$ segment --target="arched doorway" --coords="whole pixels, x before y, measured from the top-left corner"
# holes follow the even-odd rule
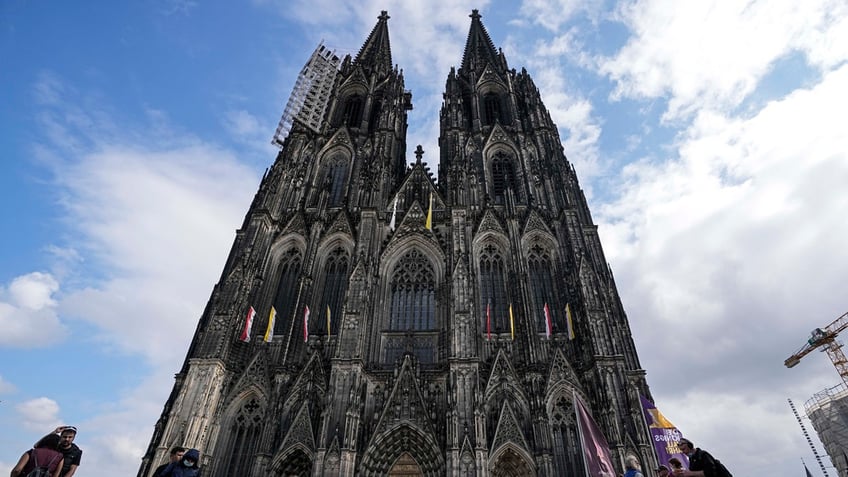
[[[490,475],[493,477],[527,477],[536,475],[535,471],[525,458],[509,446],[497,455],[495,459],[490,465]]]
[[[391,477],[423,477],[423,473],[415,460],[410,453],[404,452],[395,462],[389,471],[388,476]]]
[[[364,477],[384,477],[388,475],[408,477],[414,476],[431,477],[445,476],[445,462],[437,443],[431,436],[407,424],[403,424],[388,432],[382,433],[372,441],[363,456],[361,463],[358,467],[357,475]]]
[[[311,475],[312,467],[312,459],[304,452],[300,449],[296,449],[285,458],[276,469],[276,475],[282,477],[307,477]]]

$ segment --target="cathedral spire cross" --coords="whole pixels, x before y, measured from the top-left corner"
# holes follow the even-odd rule
[[[419,144],[414,152],[416,157],[416,160],[419,164],[422,160],[422,156],[423,158],[424,151],[421,145]]]

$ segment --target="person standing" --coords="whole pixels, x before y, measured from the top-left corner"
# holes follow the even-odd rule
[[[670,471],[668,467],[664,465],[659,465],[655,470],[657,474],[657,477],[670,477]]]
[[[174,446],[170,451],[170,458],[168,462],[157,467],[152,476],[153,477],[160,477],[163,475],[163,471],[167,468],[170,463],[179,462],[182,458],[186,451],[185,447],[178,446]]]
[[[644,477],[641,471],[641,466],[637,458],[632,455],[628,455],[625,459],[625,467],[626,471],[623,477]]]
[[[732,477],[728,470],[716,459],[708,452],[694,446],[688,439],[682,438],[678,444],[679,449],[689,457],[689,470],[680,469],[676,469],[673,475],[676,477]]]
[[[38,441],[31,450],[24,453],[10,473],[10,477],[21,477],[27,475],[36,468],[46,468],[50,473],[51,477],[59,477],[63,461],[63,455],[58,449],[60,438],[57,434],[49,434]]]
[[[179,461],[169,463],[160,475],[160,477],[200,477],[199,458],[199,451],[196,449],[188,449]]]
[[[59,477],[72,477],[81,463],[82,450],[73,442],[77,434],[77,429],[73,426],[60,426],[53,432],[60,435],[60,441],[58,449],[64,456],[64,463]]]

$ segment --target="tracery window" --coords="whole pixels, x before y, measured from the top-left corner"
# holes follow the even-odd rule
[[[531,294],[533,301],[533,315],[536,316],[537,332],[545,332],[545,326],[544,305],[547,304],[550,312],[553,332],[557,331],[558,327],[557,318],[559,314],[558,305],[554,291],[554,278],[552,262],[547,250],[536,244],[531,247],[528,259],[528,264]]]
[[[551,411],[550,419],[553,436],[554,465],[558,475],[585,475],[583,464],[582,453],[575,418],[575,412],[571,400],[559,396]]]
[[[508,314],[508,299],[506,291],[506,277],[504,263],[499,250],[493,244],[487,244],[480,254],[479,262],[480,270],[480,285],[481,307],[484,313],[488,304],[490,314],[492,331],[505,331],[509,329]]]
[[[493,158],[491,163],[492,173],[492,185],[493,197],[496,204],[503,204],[505,200],[507,188],[511,190],[517,195],[517,183],[512,158],[502,152],[497,152]]]
[[[329,306],[330,314],[330,334],[336,334],[342,317],[341,313],[348,281],[349,260],[347,252],[340,246],[330,252],[325,263],[325,275],[323,293],[323,304],[320,315],[321,319],[313,321],[310,327],[315,334],[325,334],[327,329],[327,311]]]
[[[339,154],[327,161],[324,166],[324,188],[329,192],[328,203],[329,207],[336,207],[341,206],[344,196],[345,185],[348,173],[348,161],[344,155]]]
[[[263,416],[261,404],[253,397],[243,405],[236,414],[229,427],[229,432],[222,432],[222,439],[229,441],[223,443],[228,452],[221,453],[225,458],[222,475],[250,475],[250,469],[257,451],[262,429]]]
[[[389,329],[394,330],[404,331],[409,330],[430,330],[435,329],[435,280],[433,270],[429,260],[418,250],[413,249],[401,258],[395,268],[391,281],[391,299]]]
[[[412,352],[422,363],[434,362],[438,336],[436,320],[436,283],[434,270],[428,258],[416,249],[412,249],[399,260],[391,276],[389,287],[390,299],[388,328],[384,334],[383,353],[384,362],[392,363],[406,351]]]
[[[292,248],[284,253],[280,261],[279,272],[279,280],[273,305],[278,315],[274,325],[274,334],[283,334],[286,332],[285,327],[289,320],[285,318],[293,316],[294,310],[296,305],[298,286],[298,280],[301,272],[302,258],[300,251],[295,248]]]

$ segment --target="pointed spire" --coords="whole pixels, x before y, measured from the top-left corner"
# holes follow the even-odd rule
[[[472,21],[463,55],[461,69],[467,72],[471,69],[482,68],[488,63],[497,64],[498,54],[490,37],[485,28],[480,20],[481,16],[478,10],[474,8],[470,17]]]
[[[373,29],[355,58],[354,63],[363,66],[366,70],[387,72],[392,70],[392,62],[387,21],[390,18],[384,9],[378,18],[378,22]]]

